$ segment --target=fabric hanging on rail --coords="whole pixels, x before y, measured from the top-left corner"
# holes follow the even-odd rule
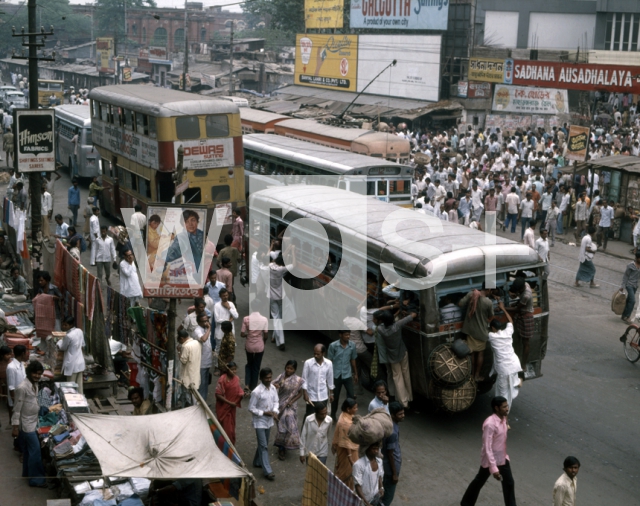
[[[35,317],[36,335],[41,338],[46,338],[54,331],[56,319],[55,300],[53,296],[46,294],[38,294],[32,301]]]
[[[57,239],[55,250],[55,272],[49,274],[53,274],[54,284],[61,290],[66,288],[66,274],[65,270],[66,264],[66,253],[68,254],[61,241]]]

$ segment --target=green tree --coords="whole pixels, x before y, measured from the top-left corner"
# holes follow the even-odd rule
[[[149,7],[156,7],[156,0],[95,0],[95,22],[97,30],[99,36],[114,38],[115,46],[125,41],[125,9],[135,9]],[[116,47],[117,51],[120,48]]]
[[[38,2],[36,18],[38,28],[41,24],[48,30],[52,24],[54,28],[54,36],[48,39],[52,40],[60,40],[63,46],[74,45],[89,41],[91,33],[91,18],[76,14],[67,0],[48,0],[44,2]],[[19,52],[23,49],[21,45],[22,39],[18,37],[12,37],[11,27],[15,27],[18,34],[23,26],[27,32],[28,21],[27,5],[25,1],[16,12],[10,14],[4,12],[0,13],[0,51],[3,55],[14,49]]]
[[[244,11],[264,18],[269,28],[292,33],[303,33],[305,29],[304,14],[304,0],[253,0],[242,5]]]

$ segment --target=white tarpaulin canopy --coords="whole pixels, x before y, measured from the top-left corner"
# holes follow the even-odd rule
[[[137,477],[152,479],[208,478],[241,478],[250,474],[234,463],[219,450],[213,438],[204,409],[198,405],[188,408],[161,414],[142,416],[115,416],[88,414],[76,414],[72,415],[74,421],[99,461],[104,476]]]

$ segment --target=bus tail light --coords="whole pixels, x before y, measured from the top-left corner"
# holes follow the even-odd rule
[[[244,159],[243,148],[242,137],[238,136],[233,138],[234,154],[234,165],[244,165]]]

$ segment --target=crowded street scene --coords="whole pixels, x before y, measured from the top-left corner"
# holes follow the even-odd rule
[[[128,0],[3,2],[2,22],[26,27],[0,37],[0,456],[2,506],[355,506],[636,505],[640,398],[640,66],[632,54],[638,50],[640,18],[630,0],[611,7],[589,0],[576,8],[485,0],[397,5],[341,0],[282,3],[266,0],[237,3]]]

